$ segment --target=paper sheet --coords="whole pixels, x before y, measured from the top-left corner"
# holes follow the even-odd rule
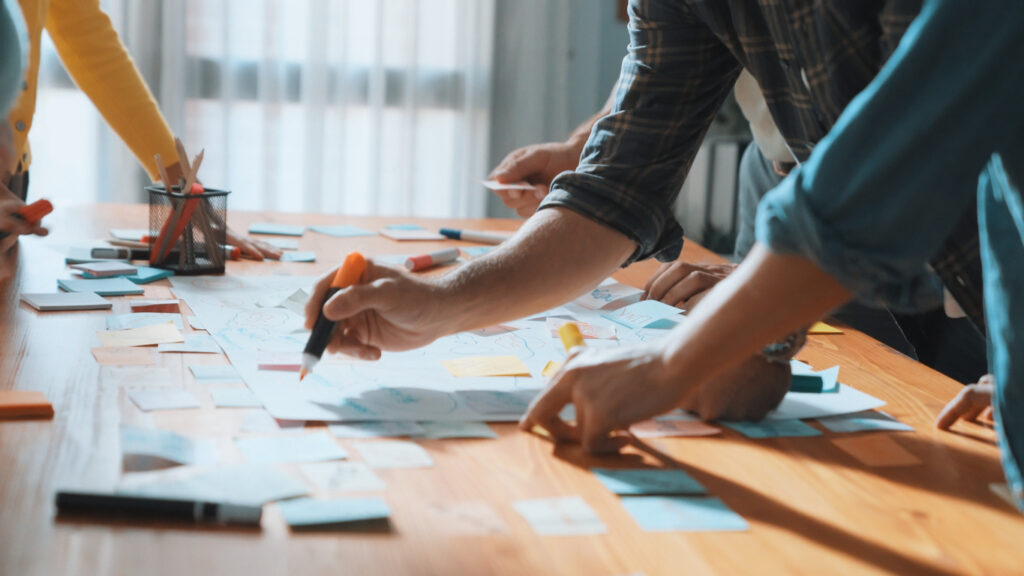
[[[682,437],[691,437],[715,435],[720,433],[721,429],[700,421],[676,420],[652,420],[630,425],[630,430],[637,438]]]
[[[441,241],[447,238],[437,232],[426,230],[411,230],[389,229],[382,229],[378,232],[383,236],[392,240],[399,241]]]
[[[613,310],[641,301],[643,294],[643,290],[628,285],[622,284],[612,279],[608,278],[595,289],[574,301],[578,305],[588,309],[597,310]]]
[[[324,462],[318,463],[304,464],[300,466],[302,472],[314,485],[318,491],[327,493],[342,492],[353,492],[382,491],[386,489],[386,484],[373,471],[369,466],[361,462]]]
[[[212,388],[209,391],[215,407],[220,408],[261,408],[262,404],[259,400],[251,391],[246,388]]]
[[[235,369],[229,365],[192,365],[188,367],[196,380],[207,383],[241,382],[241,378]]]
[[[235,443],[248,461],[256,463],[311,462],[343,459],[347,458],[347,452],[343,449],[325,432],[290,436],[255,437],[236,438]]]
[[[490,356],[488,357],[475,357],[441,361],[442,365],[455,377],[485,377],[508,376],[530,376],[529,370],[517,356]]]
[[[168,323],[148,326],[133,329],[101,332],[96,332],[103,347],[121,347],[157,345],[163,343],[184,342],[184,338],[180,331],[172,323]]]
[[[425,435],[425,430],[419,423],[407,421],[384,421],[380,422],[357,422],[342,424],[329,424],[328,428],[331,434],[337,438],[362,438],[395,437],[417,437]]]
[[[447,500],[442,502],[426,503],[421,510],[434,531],[449,536],[474,536],[507,534],[509,530],[507,525],[495,509],[485,502],[460,500],[460,501]]]
[[[650,468],[642,469],[612,469],[598,468],[592,470],[596,477],[612,493],[620,495],[683,495],[706,494],[707,490],[702,485],[683,470]]]
[[[240,464],[211,469],[199,470],[194,474],[182,479],[142,483],[123,482],[118,491],[123,493],[154,497],[186,499],[213,502],[226,502],[249,505],[260,505],[278,500],[306,495],[310,492],[301,481],[269,465],[261,464]]]
[[[167,430],[121,426],[120,431],[121,452],[127,469],[150,469],[166,463],[189,465],[211,465],[216,463],[219,457],[216,446],[212,440],[204,438],[190,438]]]
[[[175,343],[163,343],[159,344],[157,350],[161,353],[195,353],[218,354],[222,351],[210,334],[194,333],[184,335],[184,341]]]
[[[527,500],[518,501],[514,505],[516,510],[531,526],[536,533],[542,535],[557,535],[602,534],[608,530],[592,508],[580,497]]]
[[[348,237],[371,236],[375,235],[374,232],[354,226],[342,225],[336,226],[314,226],[310,227],[311,230],[318,233],[335,237]]]
[[[630,497],[622,499],[622,504],[641,528],[645,531],[652,532],[676,531],[691,532],[716,531],[743,531],[748,529],[748,524],[744,519],[731,510],[719,498],[701,497],[659,497]]]
[[[602,315],[605,318],[631,329],[639,329],[664,319],[682,320],[674,317],[681,315],[682,310],[655,300],[645,300],[624,307],[613,312],[608,312]]]
[[[200,404],[194,396],[179,388],[148,388],[127,389],[127,396],[143,411],[151,411],[185,409],[199,408]]]
[[[250,224],[249,231],[250,234],[262,234],[288,236],[302,236],[305,230],[304,226],[260,222]]]
[[[116,278],[88,279],[58,279],[58,286],[68,292],[91,292],[103,296],[141,295],[145,292],[143,288],[124,278]]]
[[[433,467],[434,462],[427,452],[417,443],[403,441],[376,441],[372,442],[360,442],[355,445],[363,459],[368,465],[374,468],[410,468]]]
[[[277,505],[287,524],[294,528],[326,527],[335,525],[360,522],[386,520],[390,515],[390,509],[384,500],[377,498],[341,498],[337,499],[301,499],[282,502]]]
[[[913,427],[901,422],[884,412],[870,411],[818,419],[818,422],[832,432],[845,433],[868,431],[914,431]]]
[[[765,420],[760,422],[721,422],[726,426],[735,430],[750,438],[759,439],[781,437],[810,437],[823,435],[820,431],[799,420]]]
[[[111,331],[133,329],[162,324],[171,323],[179,330],[183,329],[182,319],[180,314],[163,313],[132,313],[128,314],[115,314],[106,317],[106,330]]]
[[[491,439],[498,438],[497,433],[486,424],[482,422],[446,421],[428,421],[422,423],[426,438],[433,439],[466,438],[487,438]]]
[[[282,262],[312,263],[316,261],[316,252],[304,252],[292,251],[290,252],[282,252],[280,260]]]
[[[112,386],[116,388],[139,388],[143,387],[160,388],[174,387],[176,383],[169,369],[164,367],[144,366],[111,366],[101,368],[101,379],[104,386]],[[156,354],[151,348],[149,352]]]
[[[305,423],[304,421],[283,420],[279,421],[274,418],[267,412],[262,410],[247,410],[240,428],[240,432],[245,433],[276,433],[282,431],[294,433],[297,432],[303,432]]]

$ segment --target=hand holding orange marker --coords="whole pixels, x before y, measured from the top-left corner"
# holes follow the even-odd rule
[[[336,292],[349,287],[358,284],[366,268],[366,260],[360,252],[353,252],[348,255],[343,263],[337,270],[323,301],[320,305],[320,310],[303,353],[300,375],[300,382],[314,368],[321,358],[332,336],[336,323],[326,318],[323,313],[323,306]]]

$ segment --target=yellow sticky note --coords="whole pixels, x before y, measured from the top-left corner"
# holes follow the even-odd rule
[[[810,334],[843,334],[843,331],[840,329],[823,322],[819,321],[812,325],[808,332]]]
[[[517,356],[503,356],[473,357],[453,360],[443,360],[442,363],[451,374],[456,377],[518,376],[530,376],[529,370]]]
[[[98,364],[102,365],[123,366],[134,366],[155,365],[156,361],[155,352],[151,349],[146,349],[135,347],[118,347],[116,348],[93,348],[92,352]]]
[[[173,343],[184,342],[184,337],[171,321],[166,323],[147,326],[133,329],[96,332],[104,348],[117,347],[146,346],[164,343]]]
[[[550,377],[556,374],[562,367],[564,363],[557,361],[549,361],[545,366],[542,371],[542,377]]]

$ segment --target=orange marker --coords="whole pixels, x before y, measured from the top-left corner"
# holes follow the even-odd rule
[[[323,301],[320,305],[320,311],[309,338],[302,357],[300,376],[300,382],[311,371],[320,360],[332,336],[336,323],[326,318],[323,313],[323,306],[334,294],[343,289],[358,284],[366,268],[366,261],[363,255],[357,252],[352,252],[346,258],[344,262],[337,270]]]
[[[29,224],[34,226],[38,224],[42,218],[53,211],[53,206],[47,199],[41,199],[33,203],[20,208],[14,215]],[[0,232],[0,238],[5,238],[8,234]]]

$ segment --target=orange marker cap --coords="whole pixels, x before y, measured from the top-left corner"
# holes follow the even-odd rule
[[[338,268],[331,284],[332,288],[343,289],[358,284],[366,268],[366,261],[364,256],[358,252],[353,252],[348,254],[342,265]]]
[[[45,216],[53,211],[53,207],[49,200],[41,199],[19,209],[17,213],[26,222],[33,225],[38,223]]]
[[[199,182],[194,182],[191,187],[190,194],[195,195],[205,194],[205,189]]]

